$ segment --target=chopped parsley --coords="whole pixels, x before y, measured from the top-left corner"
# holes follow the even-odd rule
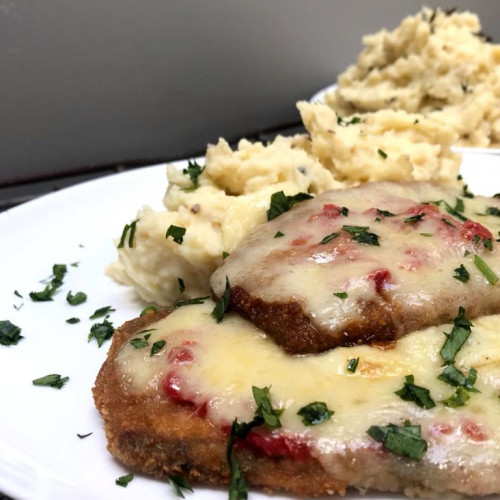
[[[414,384],[414,375],[406,375],[404,384],[402,388],[394,393],[405,401],[411,401],[421,407],[426,409],[430,409],[436,406],[435,402],[431,398],[429,390],[423,387]]]
[[[360,123],[361,121],[361,117],[355,116],[353,116],[350,120],[346,120],[337,114],[337,124],[344,127]]]
[[[273,409],[270,399],[270,387],[259,388],[253,385],[252,390],[257,407],[255,414],[256,417],[262,417],[264,421],[269,427],[276,428],[281,427],[281,423],[279,418],[283,411],[282,409]]]
[[[85,434],[81,434],[77,433],[78,438],[83,439],[88,437],[94,433],[92,432]]]
[[[474,257],[474,263],[478,269],[483,275],[489,283],[492,286],[496,285],[499,280],[498,276],[495,273],[488,265],[477,253]]]
[[[423,217],[426,215],[425,212],[422,212],[422,213],[405,218],[403,220],[404,223],[414,223],[422,221]]]
[[[383,444],[384,448],[395,453],[417,461],[421,459],[427,449],[427,444],[425,440],[421,438],[421,427],[418,425],[412,425],[406,421],[403,427],[398,426],[394,424],[390,424],[386,426],[371,426],[367,432],[374,440]]]
[[[496,207],[487,207],[485,211],[486,216],[487,215],[490,215],[500,217],[500,209]]]
[[[73,295],[71,291],[69,291],[66,297],[67,302],[71,305],[75,306],[83,303],[86,302],[87,298],[87,294],[81,291],[78,292]]]
[[[36,302],[45,301],[53,301],[53,296],[59,287],[63,284],[63,280],[68,268],[63,264],[53,264],[53,274],[50,283],[46,286],[44,290],[37,292],[30,292],[29,295],[32,300]]]
[[[379,236],[375,234],[368,231],[369,227],[365,226],[349,226],[345,225],[341,228],[350,234],[353,240],[357,241],[358,243],[376,246],[380,246],[379,241]]]
[[[24,298],[23,297],[16,289],[14,292],[14,296],[15,295],[20,298]]]
[[[334,292],[333,295],[343,300],[347,298],[348,298],[348,293],[346,292]]]
[[[432,237],[433,235],[433,233],[420,233],[421,236],[426,237]]]
[[[203,172],[205,170],[205,166],[200,166],[195,160],[188,162],[188,167],[182,170],[182,173],[188,175],[191,181],[192,185],[189,187],[182,189],[185,191],[193,191],[199,187],[199,177]]]
[[[186,228],[173,225],[170,225],[166,232],[166,236],[165,237],[167,240],[170,235],[172,237],[174,242],[178,244],[182,244],[183,242],[183,238],[186,232]]]
[[[377,213],[382,216],[385,217],[394,217],[392,216],[396,215],[388,211],[379,209],[376,209]]]
[[[175,493],[178,497],[185,498],[182,490],[186,490],[192,492],[194,491],[190,483],[187,479],[180,475],[169,474],[168,477],[170,483]]]
[[[334,232],[324,237],[319,243],[320,244],[326,244],[333,240],[334,239],[340,236],[339,233]]]
[[[123,487],[127,487],[130,482],[134,479],[134,474],[132,473],[129,474],[124,476],[122,476],[115,480],[115,484],[120,486]]]
[[[288,211],[296,204],[314,197],[306,193],[299,193],[293,196],[289,196],[285,195],[283,191],[278,191],[280,192],[273,193],[271,197],[270,207],[267,211],[267,220],[269,221]]]
[[[441,401],[446,406],[454,408],[458,407],[465,406],[466,402],[470,399],[470,394],[462,387],[458,387],[453,395],[449,398]]]
[[[471,367],[469,371],[469,375],[466,377],[460,370],[456,368],[454,364],[450,364],[445,366],[441,374],[437,378],[442,381],[452,386],[457,387],[462,387],[469,392],[481,392],[476,388],[474,387],[477,377],[477,371],[475,368]]]
[[[384,159],[386,159],[388,157],[387,153],[380,149],[378,149],[377,152],[379,155],[380,156]]]
[[[182,300],[178,301],[174,303],[174,307],[177,308],[189,305],[203,304],[204,302],[210,298],[209,296],[205,296],[203,297],[198,297],[190,299]]]
[[[446,211],[451,215],[463,222],[467,221],[468,219],[460,213],[460,212],[464,210],[463,202],[464,201],[458,198],[456,200],[456,204],[455,208],[454,208],[445,201],[443,201]]]
[[[351,358],[348,362],[347,367],[347,371],[352,372],[350,373],[355,373],[356,370],[359,363],[359,357],[357,358]]]
[[[224,251],[223,250],[222,256],[223,260],[227,258],[230,254],[228,252]]]
[[[275,240],[276,238],[280,238],[284,236],[284,233],[280,232],[282,231],[277,231],[275,235],[274,236]]]
[[[69,377],[62,377],[58,374],[50,374],[39,378],[32,381],[33,385],[40,386],[47,386],[52,387],[57,389],[61,389],[69,379]]]
[[[183,279],[178,277],[177,279],[178,283],[178,288],[180,293],[183,293],[185,290],[185,285]]]
[[[103,307],[98,309],[94,311],[94,312],[90,317],[89,315],[89,319],[97,319],[101,317],[107,316],[110,312],[114,312],[116,310],[111,306],[105,306]]]
[[[468,190],[468,185],[464,185],[462,189],[462,195],[466,198],[474,198],[475,196],[473,193]]]
[[[454,320],[454,325],[450,334],[445,333],[446,339],[440,351],[440,354],[446,365],[454,362],[456,355],[471,334],[471,327],[474,325],[465,317],[465,310],[463,307],[459,307],[458,315]]]
[[[151,348],[150,355],[150,357],[154,356],[156,354],[161,351],[164,346],[166,345],[166,341],[164,340],[161,340],[154,342]]]
[[[22,329],[9,321],[10,320],[0,320],[0,345],[8,346],[12,345],[16,345],[22,338],[24,338],[21,334]]]
[[[340,211],[340,214],[343,216],[347,217],[349,213],[349,209],[346,207],[342,207]]]
[[[80,322],[80,319],[77,317],[72,317],[68,319],[67,318],[66,323],[71,324],[76,324]]]
[[[89,343],[94,337],[97,342],[99,349],[103,344],[103,343],[111,338],[114,332],[114,328],[112,323],[106,319],[101,323],[97,323],[92,326],[89,333],[88,338]]]
[[[132,248],[134,243],[134,239],[136,228],[136,226],[140,219],[137,219],[130,223],[131,224],[126,224],[123,229],[121,237],[119,243],[117,247],[119,249],[124,248],[127,242],[129,248]],[[128,234],[128,239],[126,238]]]
[[[140,316],[142,316],[150,312],[155,313],[157,312],[157,308],[154,306],[151,305],[146,307],[140,312]]]
[[[463,264],[461,264],[459,268],[454,269],[454,271],[455,275],[453,277],[459,281],[466,283],[470,280],[470,275],[466,268],[465,268]]]
[[[491,238],[485,238],[484,240],[483,238],[483,243],[484,247],[490,251],[494,250],[493,249],[493,245],[492,240]]]
[[[136,337],[131,340],[130,343],[133,347],[137,349],[149,346],[149,342],[144,338],[142,338]]]
[[[211,314],[214,319],[219,323],[222,322],[225,313],[229,306],[230,298],[230,285],[228,277],[226,276],[225,290],[222,296],[214,308]]]
[[[328,409],[327,405],[323,402],[313,402],[301,408],[297,413],[298,415],[302,417],[302,421],[305,426],[317,425],[329,420],[334,413],[334,411]]]

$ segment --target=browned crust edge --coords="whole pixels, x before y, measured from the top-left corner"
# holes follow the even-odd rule
[[[396,339],[396,325],[394,315],[384,302],[365,302],[359,305],[363,312],[359,315],[362,319],[350,321],[338,334],[332,335],[324,332],[318,328],[299,302],[267,302],[250,294],[240,286],[235,286],[230,289],[230,308],[239,313],[271,336],[277,344],[283,347],[286,352],[299,355],[320,353],[338,346],[350,346],[363,343],[380,342],[389,342]]]
[[[103,419],[109,452],[121,462],[133,470],[161,478],[171,474],[181,474],[192,482],[210,485],[226,485],[229,481],[229,470],[226,460],[227,435],[224,431],[215,427],[189,407],[168,399],[152,395],[130,395],[124,392],[120,376],[116,368],[115,359],[121,346],[137,332],[168,315],[170,311],[151,313],[127,322],[115,331],[108,355],[97,376],[93,393],[95,404]],[[319,462],[314,458],[304,461],[285,457],[271,458],[252,448],[237,446],[233,453],[239,464],[246,482],[251,486],[262,488],[267,491],[286,491],[297,495],[310,497],[337,493],[344,494],[347,484],[328,476]]]

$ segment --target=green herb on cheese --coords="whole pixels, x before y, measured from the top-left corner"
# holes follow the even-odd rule
[[[348,296],[347,292],[334,292],[333,295],[343,300],[344,300],[349,297]]]
[[[282,231],[277,231],[275,235],[274,236],[275,240],[276,238],[280,238],[284,236],[284,233],[280,232]]]
[[[349,226],[345,225],[341,228],[350,234],[353,240],[357,241],[358,243],[376,246],[380,246],[379,241],[379,236],[375,234],[368,231],[369,227],[365,226]]]
[[[455,408],[465,406],[466,402],[470,399],[469,393],[462,387],[458,387],[455,392],[452,396],[446,399],[441,401],[444,405],[450,407]]]
[[[355,373],[356,370],[359,363],[359,357],[357,358],[351,358],[348,362],[347,367],[347,371],[352,372],[350,373]]]
[[[223,320],[223,317],[226,311],[229,306],[230,298],[230,285],[228,277],[226,276],[225,290],[222,296],[217,303],[213,310],[211,314],[214,319],[219,323]]]
[[[174,307],[177,308],[189,305],[193,305],[202,304],[211,297],[207,296],[203,296],[205,297],[198,297],[190,299],[182,300],[178,301],[174,303]]]
[[[255,401],[258,405],[254,416],[262,417],[267,425],[273,428],[278,428],[282,426],[279,418],[283,411],[282,409],[273,409],[270,399],[270,387],[259,388],[253,385],[252,390]]]
[[[471,333],[471,328],[473,325],[465,316],[466,313],[464,307],[459,307],[458,315],[454,320],[454,325],[451,332],[449,334],[445,333],[446,339],[440,351],[440,355],[446,364],[450,364],[454,362],[456,354],[462,347]]]
[[[465,268],[463,264],[461,264],[459,268],[454,269],[454,273],[455,273],[453,277],[459,281],[466,283],[470,280],[470,275],[466,268]]]
[[[182,278],[177,278],[178,284],[178,288],[180,293],[183,293],[185,290],[185,286],[184,282]]]
[[[478,269],[483,275],[489,283],[492,286],[496,285],[499,279],[495,272],[488,265],[477,253],[474,257],[474,263]]]
[[[339,233],[334,232],[324,237],[319,243],[320,244],[326,244],[333,240],[334,239],[340,236]]]
[[[377,152],[383,159],[387,159],[388,156],[387,153],[380,149],[378,149]]]
[[[313,402],[301,408],[297,413],[302,419],[303,424],[307,426],[316,425],[320,424],[330,419],[334,412],[334,411],[328,409],[327,405],[323,402]]]
[[[164,340],[160,340],[153,343],[152,346],[150,353],[150,357],[154,356],[156,354],[161,351],[164,346],[166,345],[166,341]]]
[[[436,406],[433,400],[430,395],[430,391],[423,387],[414,384],[414,375],[407,375],[405,378],[404,387],[394,393],[405,401],[411,401],[421,407],[426,409],[430,409]]]

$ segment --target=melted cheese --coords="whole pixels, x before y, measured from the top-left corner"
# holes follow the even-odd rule
[[[474,231],[489,231],[481,226],[486,224],[495,236],[500,226],[498,217],[482,215],[489,206],[500,207],[497,199],[479,197],[464,200],[465,210],[462,215],[479,223],[464,222],[447,213],[445,201],[451,209],[462,194],[460,189],[439,187],[424,183],[382,183],[365,184],[357,188],[326,192],[295,207],[289,212],[254,230],[211,277],[211,284],[216,296],[222,296],[227,275],[233,287],[239,286],[254,298],[270,303],[299,302],[319,330],[333,337],[341,337],[344,328],[365,315],[364,306],[386,301],[395,318],[396,338],[409,331],[438,323],[457,314],[457,304],[467,305],[474,314],[498,312],[500,289],[492,288],[473,262],[474,255],[479,252],[498,276],[500,271],[497,243],[493,242],[493,251],[485,250],[482,242],[472,242]],[[364,227],[378,236],[379,245],[360,244],[344,229],[345,225]],[[464,264],[471,276],[467,284],[455,279],[455,270]],[[377,285],[374,273],[385,273],[386,277]],[[346,207],[350,210],[345,217],[334,208]],[[319,243],[331,233],[337,236],[325,244]],[[345,292],[348,296],[343,300],[334,296],[334,292]],[[378,210],[389,211],[394,216],[383,216]],[[467,224],[472,224],[469,236],[465,235]],[[284,237],[274,238],[277,231],[284,233]],[[440,207],[427,203],[438,200]],[[422,219],[410,221],[415,214]]]
[[[500,315],[475,319],[471,335],[456,357],[456,366],[466,374],[472,366],[479,372],[476,386],[481,392],[472,394],[466,406],[453,409],[439,403],[454,394],[454,388],[437,379],[443,368],[439,351],[452,325],[443,325],[412,333],[399,340],[393,349],[383,350],[368,345],[346,348],[337,348],[320,355],[301,357],[290,356],[250,323],[233,314],[227,314],[222,323],[217,324],[210,314],[215,304],[208,302],[202,305],[179,308],[166,318],[151,326],[149,343],[164,339],[167,347],[151,358],[149,348],[134,348],[128,341],[122,348],[116,361],[123,376],[124,390],[136,393],[149,392],[162,394],[162,387],[168,374],[175,371],[180,387],[195,404],[207,403],[207,418],[218,426],[228,425],[235,417],[241,422],[253,419],[255,408],[251,386],[270,387],[273,406],[284,409],[281,419],[283,427],[279,432],[295,436],[308,443],[327,470],[365,486],[376,485],[378,480],[357,469],[353,473],[337,457],[358,450],[357,460],[369,460],[358,452],[373,448],[373,442],[366,433],[371,425],[401,424],[406,420],[422,425],[422,437],[427,440],[429,448],[422,462],[446,470],[478,464],[487,468],[500,462],[500,343],[498,339]],[[426,410],[411,402],[405,402],[394,393],[403,386],[404,376],[414,374],[416,384],[428,388],[436,404],[435,408]],[[300,408],[314,401],[323,401],[335,413],[330,420],[316,426],[305,427],[297,413]],[[172,353],[187,347],[192,356],[192,362],[177,363]],[[481,442],[467,434],[465,426],[470,424],[482,434]],[[357,370],[353,374],[346,369],[351,358],[360,358]],[[437,431],[444,426],[450,431],[445,433]]]

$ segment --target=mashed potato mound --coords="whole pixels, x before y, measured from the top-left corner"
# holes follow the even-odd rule
[[[385,109],[404,110],[410,113],[420,113],[452,128],[459,134],[459,145],[481,147],[500,146],[500,45],[490,44],[482,32],[478,17],[472,13],[424,9],[419,14],[405,18],[399,27],[390,32],[385,30],[363,37],[364,48],[356,63],[339,76],[337,89],[325,96],[325,102],[343,117]]]
[[[235,151],[221,138],[217,144],[208,147],[204,167],[193,164],[191,173],[196,172],[195,182],[188,169],[178,170],[172,166],[167,167],[168,187],[163,202],[167,210],[158,212],[146,207],[139,211],[132,246],[126,245],[118,250],[118,260],[107,267],[108,274],[121,283],[133,286],[142,299],[162,306],[169,305],[177,300],[209,295],[209,275],[222,263],[225,253],[231,253],[249,231],[266,220],[272,194],[281,191],[290,196],[302,192],[317,194],[326,190],[382,179],[409,180],[456,181],[461,156],[451,153],[450,146],[456,135],[452,130],[423,118],[418,118],[403,112],[390,111],[373,116],[365,115],[359,123],[348,124],[338,118],[329,106],[298,103],[308,133],[288,138],[278,137],[268,145],[241,140]],[[165,235],[170,225],[185,228],[182,244]]]
[[[301,101],[298,105],[303,122],[311,137],[311,151],[334,176],[348,184],[379,180],[401,181],[410,179],[422,181],[451,182],[456,180],[460,158],[457,154],[452,153],[450,147],[457,137],[453,130],[429,119],[402,111],[386,110],[352,117],[348,120],[342,120],[329,106]]]

